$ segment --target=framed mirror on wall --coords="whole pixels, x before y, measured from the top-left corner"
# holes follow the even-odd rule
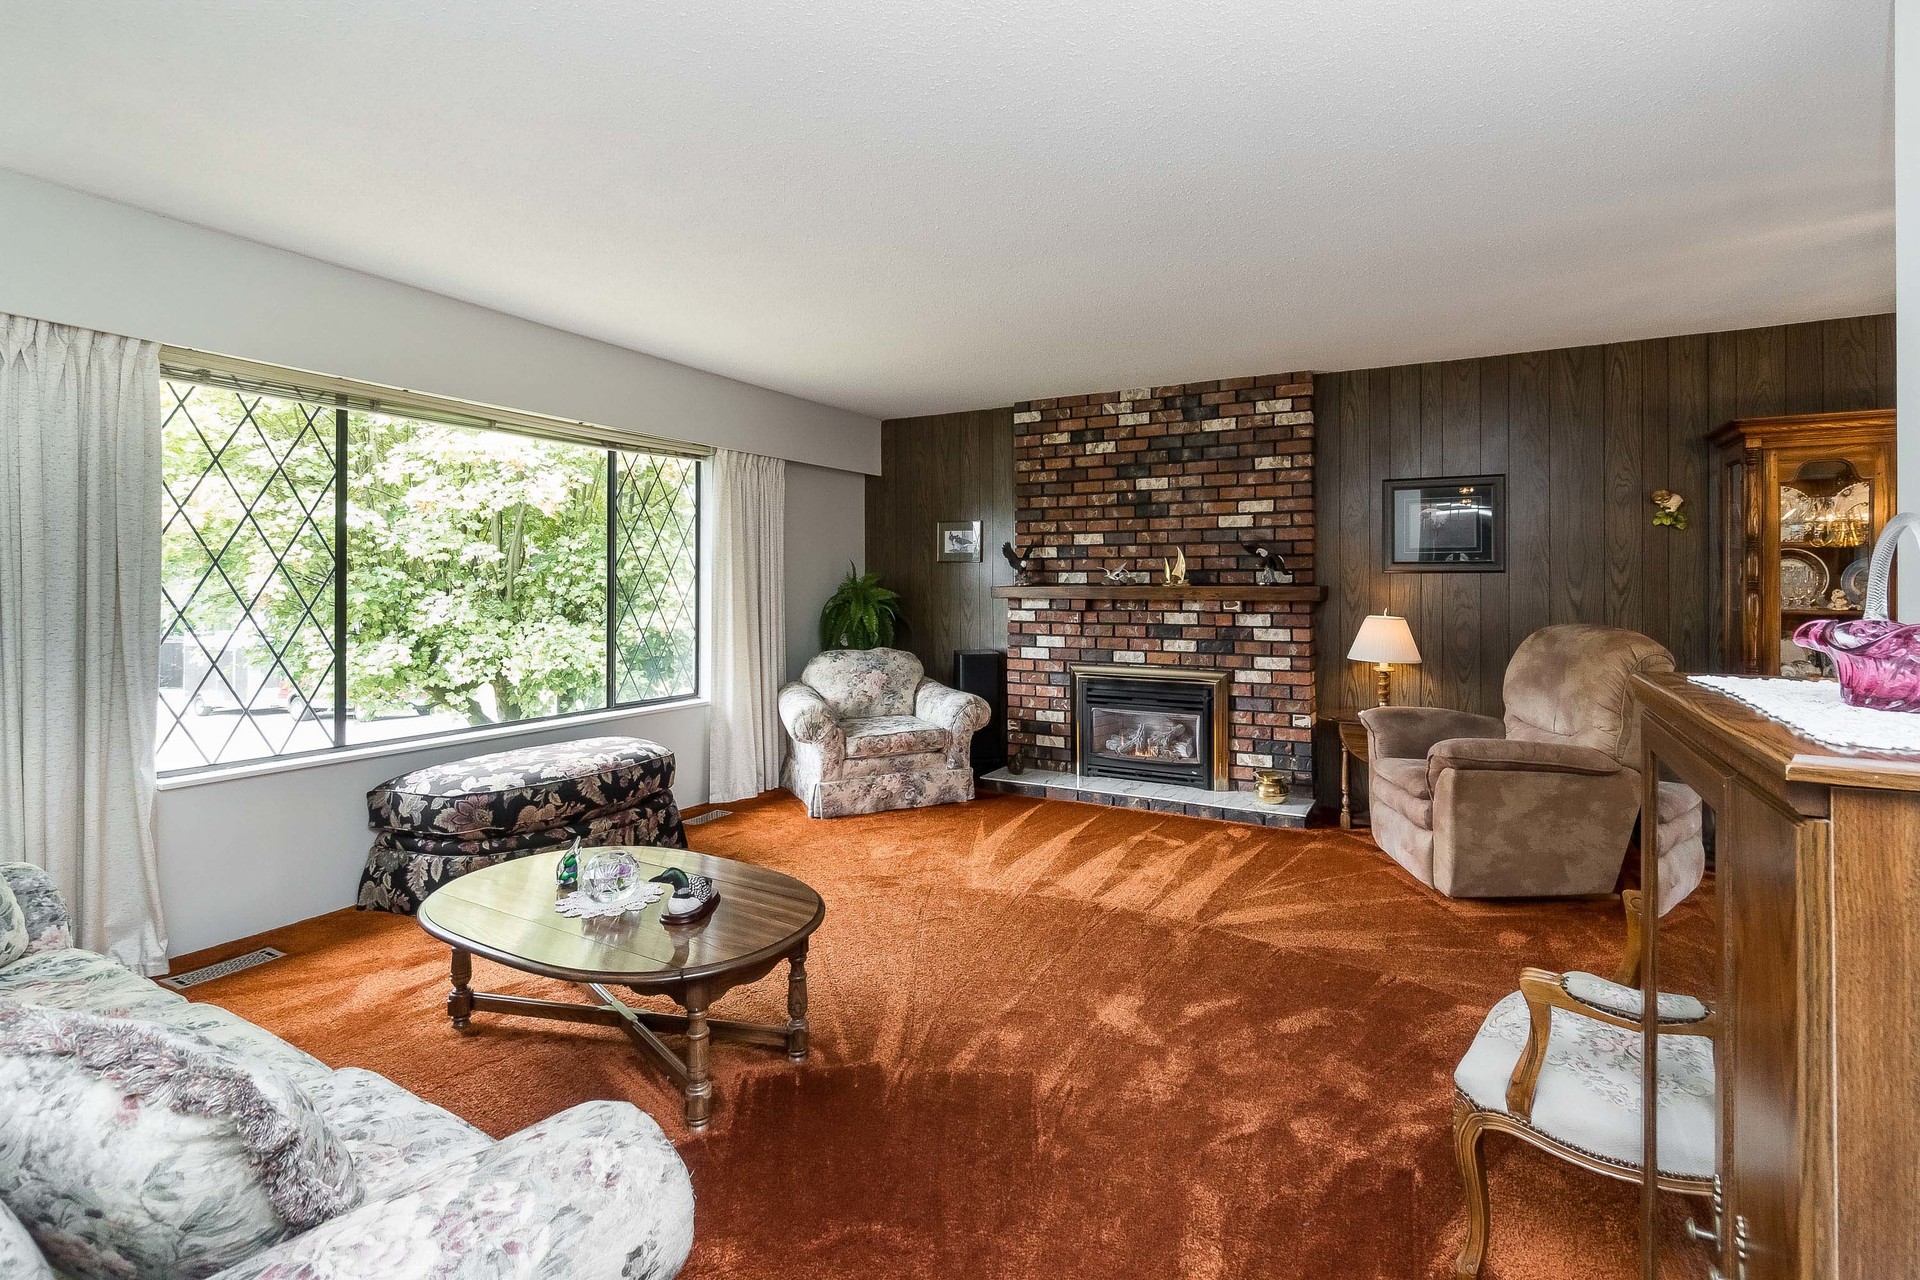
[[[1383,562],[1386,572],[1504,572],[1506,538],[1504,476],[1484,475],[1417,479],[1390,479],[1384,482]]]

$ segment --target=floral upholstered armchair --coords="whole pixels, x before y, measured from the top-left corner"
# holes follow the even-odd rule
[[[817,655],[779,695],[779,712],[791,742],[784,782],[814,817],[838,817],[972,800],[975,780],[968,759],[970,739],[991,717],[986,701],[926,678],[921,663],[913,654],[885,647],[868,650],[835,650]]]

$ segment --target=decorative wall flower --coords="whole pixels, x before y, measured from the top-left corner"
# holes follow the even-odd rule
[[[1680,495],[1668,489],[1659,489],[1652,492],[1651,499],[1656,509],[1651,522],[1655,525],[1684,530],[1690,525],[1689,514],[1682,509],[1685,499]]]

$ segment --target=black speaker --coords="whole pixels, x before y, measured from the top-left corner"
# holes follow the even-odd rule
[[[1002,768],[1007,762],[1006,711],[1006,654],[1004,650],[988,649],[955,652],[953,687],[983,698],[991,708],[988,724],[973,735],[970,750],[970,763],[976,775]]]

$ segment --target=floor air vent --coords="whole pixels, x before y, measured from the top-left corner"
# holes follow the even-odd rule
[[[720,818],[731,816],[732,811],[721,809],[716,809],[694,816],[683,819],[683,825],[691,826],[711,821]]]
[[[176,990],[181,990],[251,968],[285,956],[285,952],[272,948],[263,948],[258,950],[182,974],[169,976],[159,979],[161,984]]]

